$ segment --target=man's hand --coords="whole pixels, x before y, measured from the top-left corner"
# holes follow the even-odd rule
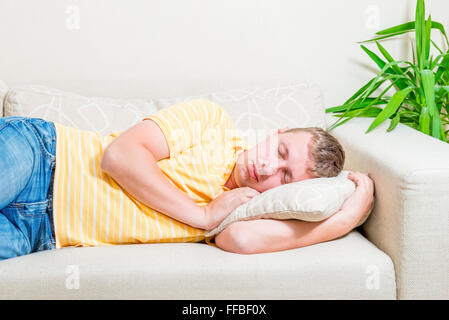
[[[342,206],[339,213],[348,218],[347,222],[355,227],[358,223],[370,209],[373,203],[374,188],[374,184],[368,175],[358,172],[348,172],[348,179],[352,180],[355,184],[356,188],[354,192],[350,197],[346,199]]]
[[[236,208],[242,204],[245,203],[255,196],[259,194],[260,192],[256,190],[249,187],[240,187],[224,192],[210,202],[205,206],[205,214],[207,222],[208,230],[214,229],[216,227]]]

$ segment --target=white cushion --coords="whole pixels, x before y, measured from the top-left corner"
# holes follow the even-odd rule
[[[272,130],[286,126],[290,128],[299,127],[319,127],[326,130],[325,104],[324,106],[322,93],[318,86],[302,82],[285,82],[270,86],[253,86],[209,93],[203,95],[154,100],[159,108],[167,107],[176,103],[192,98],[204,98],[214,102],[227,111],[241,134],[251,146],[264,139]]]
[[[142,119],[145,116],[158,110],[152,101],[141,99],[117,99],[98,97],[88,97],[77,94],[43,86],[31,85],[25,85],[10,89],[5,99],[4,116],[24,116],[42,118],[49,121],[54,121],[64,125],[84,130],[95,131],[103,135],[107,135],[113,131],[120,131],[125,130]]]
[[[265,218],[270,219],[295,219],[305,221],[322,221],[334,214],[340,209],[343,203],[355,190],[355,184],[351,180],[347,178],[348,171],[342,171],[338,176],[327,178],[314,178],[279,186],[268,190],[254,197],[249,201],[239,206],[228,216],[223,221],[220,225],[204,234],[207,236],[212,236],[218,234],[230,224],[236,221],[245,220],[261,219]],[[359,226],[365,222],[371,212],[371,209],[359,222],[357,226]]]

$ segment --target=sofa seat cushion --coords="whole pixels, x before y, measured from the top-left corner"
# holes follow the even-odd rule
[[[396,299],[396,293],[394,268],[391,259],[355,230],[342,238],[302,248],[271,253],[247,255],[233,254],[203,243],[178,243],[142,244],[98,247],[70,247],[56,250],[44,251],[0,262],[0,299]]]

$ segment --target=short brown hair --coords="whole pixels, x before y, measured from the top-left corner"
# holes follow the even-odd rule
[[[307,128],[292,128],[283,132],[285,133],[292,132],[292,133],[300,131],[310,133],[312,136],[309,146],[309,157],[312,163],[307,171],[317,177],[333,177],[338,175],[343,169],[345,158],[345,153],[341,145],[337,139],[326,131],[318,127],[309,127]]]

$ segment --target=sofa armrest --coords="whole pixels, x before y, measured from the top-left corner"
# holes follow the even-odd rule
[[[373,213],[361,228],[362,233],[372,242],[392,258],[396,271],[397,295],[399,299],[449,299],[449,145],[402,124],[391,132],[385,132],[389,123],[385,123],[366,135],[365,133],[373,119],[355,118],[330,132],[342,143],[346,153],[345,169],[369,173],[375,182],[375,203]],[[328,116],[328,124],[333,123],[336,118]]]

